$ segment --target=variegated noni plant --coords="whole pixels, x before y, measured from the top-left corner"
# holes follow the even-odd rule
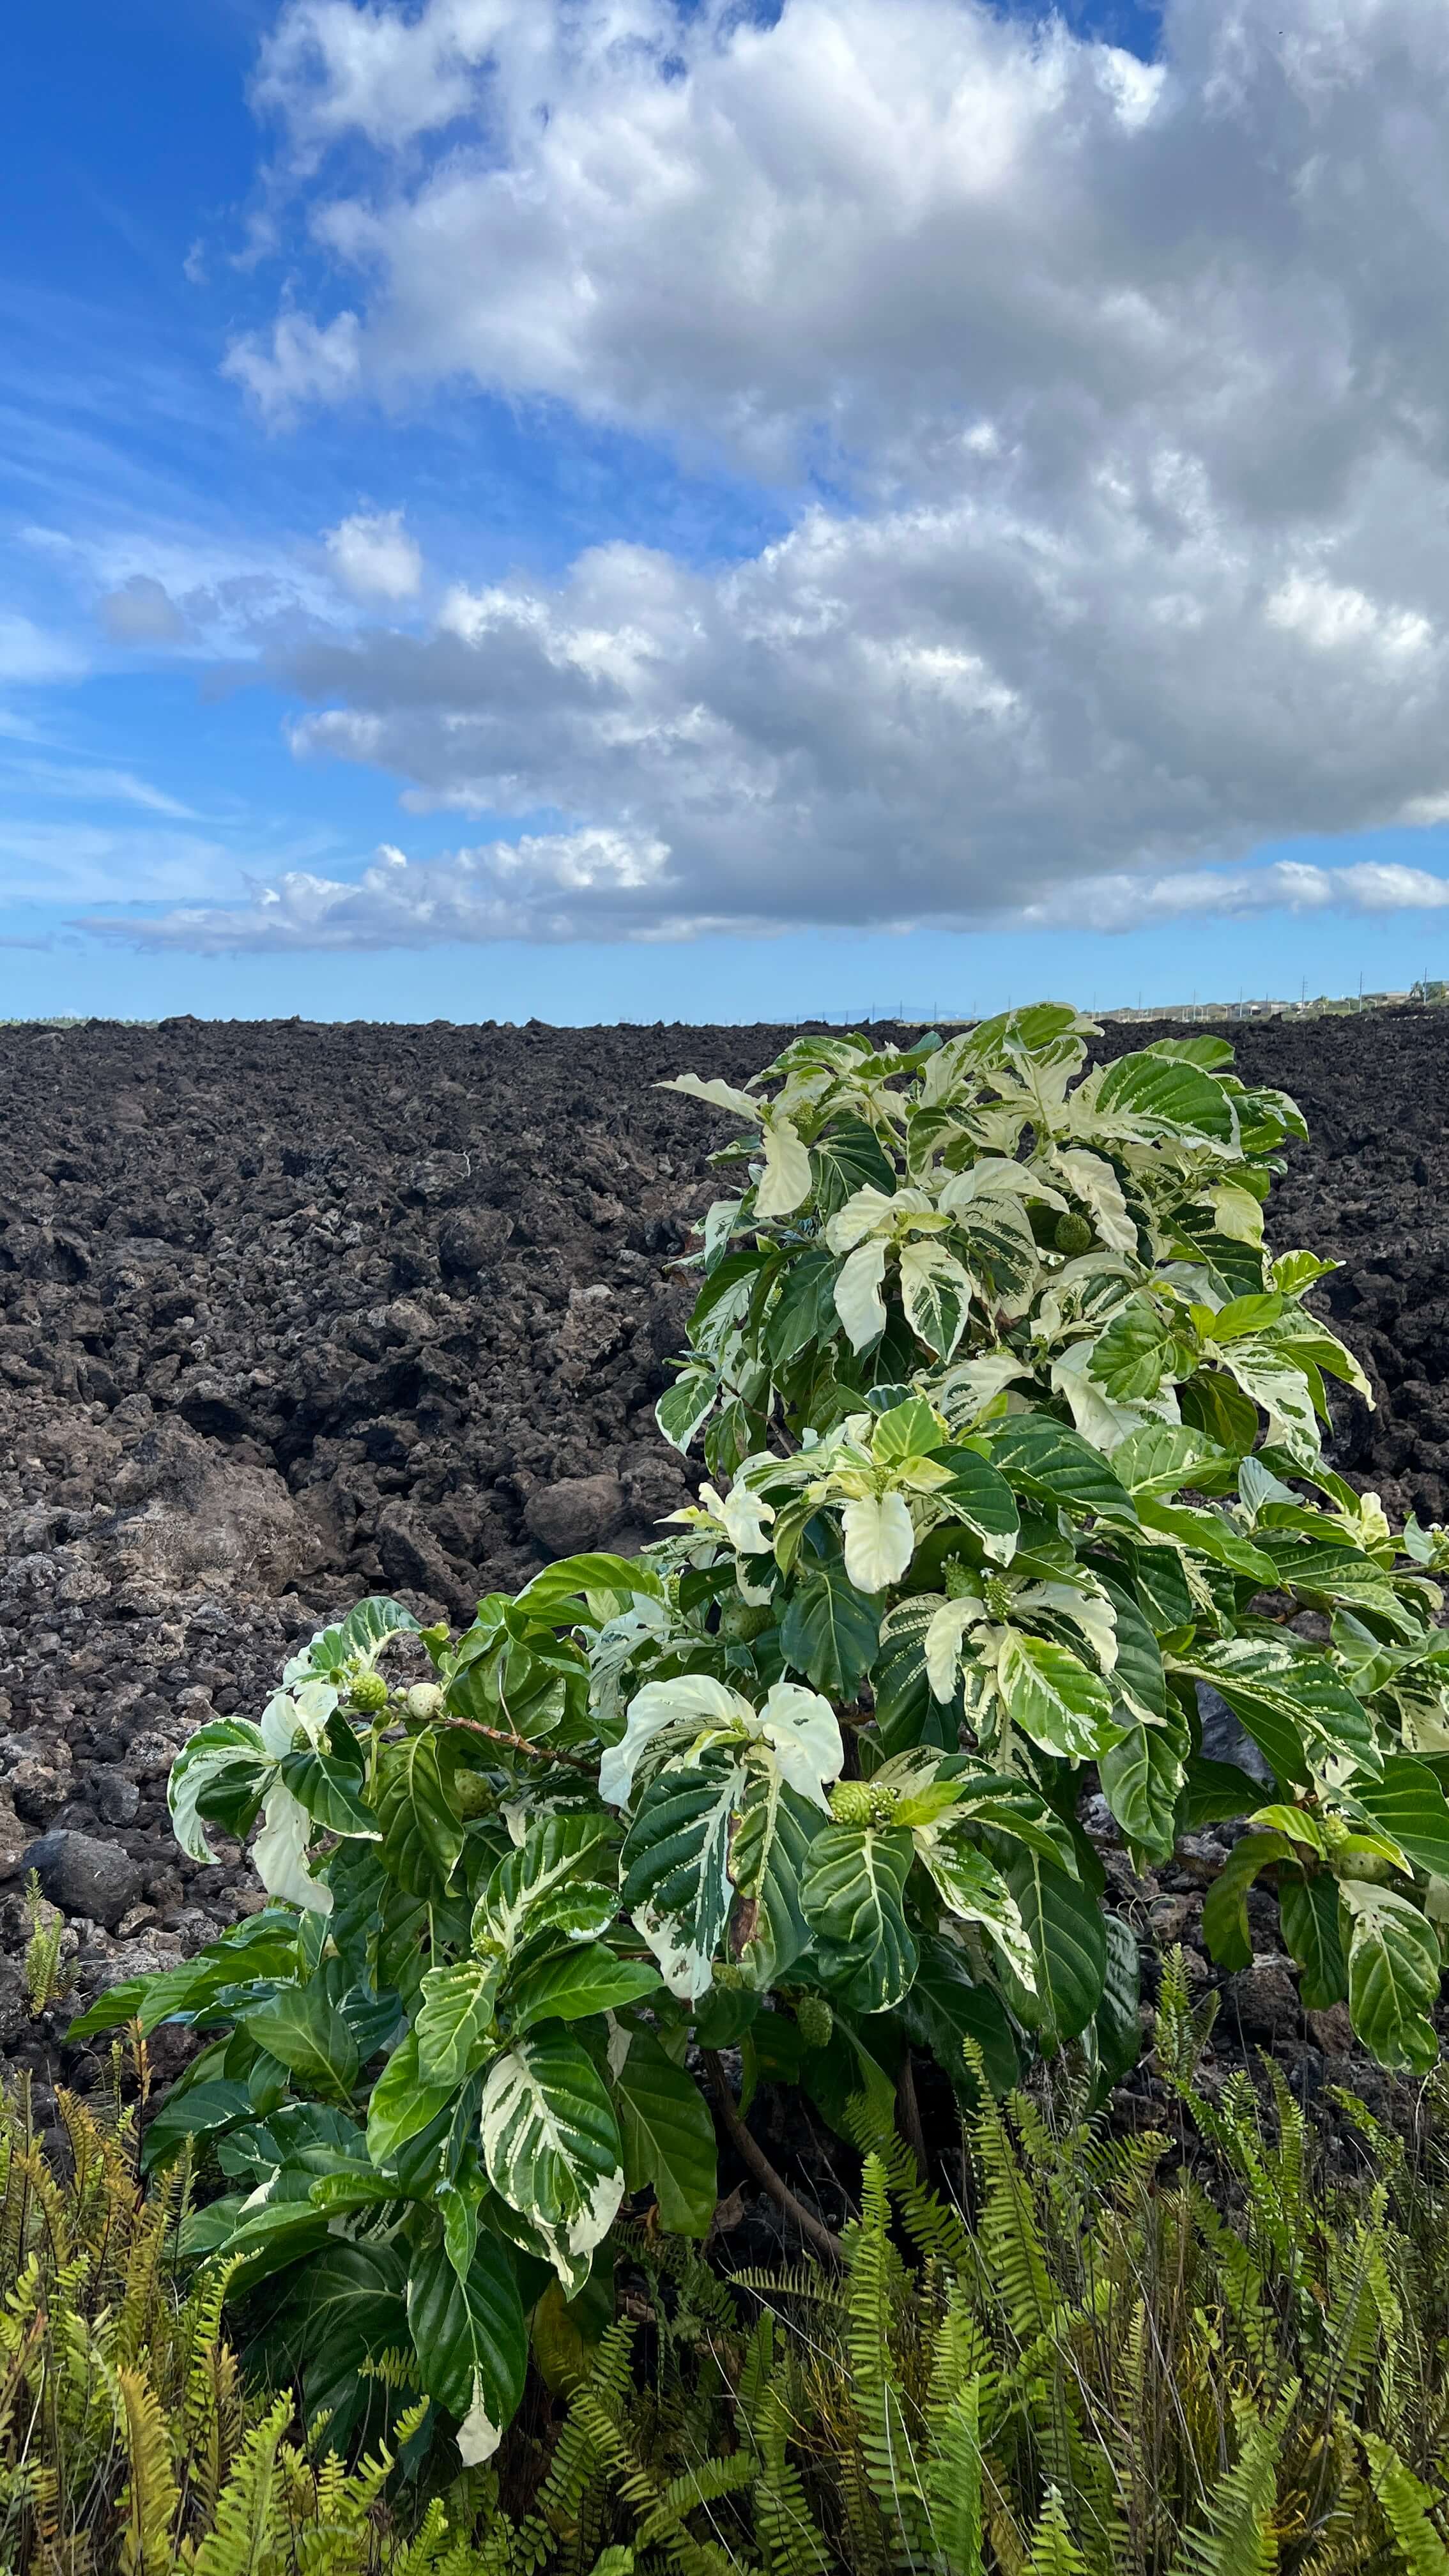
[[[915,2051],[966,2094],[977,2070],[1005,2089],[1033,2051],[1071,2051],[1100,2094],[1139,2050],[1136,1938],[1103,1904],[1104,1866],[1080,1819],[1097,1793],[1144,1866],[1208,1821],[1244,1820],[1205,1908],[1206,1937],[1225,1969],[1251,1959],[1248,1890],[1271,1888],[1308,2007],[1345,2001],[1358,2037],[1391,2068],[1429,2067],[1449,1902],[1449,1638],[1439,1624],[1446,1535],[1389,1522],[1325,1460],[1330,1380],[1368,1400],[1361,1369],[1307,1298],[1334,1265],[1263,1241],[1263,1202],[1303,1119],[1284,1093],[1241,1083],[1218,1037],[1158,1043],[1088,1070],[1091,1022],[1044,1004],[902,1052],[862,1036],[804,1035],[747,1088],[683,1075],[675,1086],[737,1124],[716,1158],[727,1186],[704,1219],[690,1344],[658,1409],[665,1438],[704,1457],[697,1501],[641,1556],[566,1559],[453,1634],[376,1600],[313,1639],[259,1719],[208,1724],[177,1758],[169,1795],[182,1847],[205,1862],[211,1832],[249,1833],[268,1904],[183,1967],[116,1991],[77,2026],[189,2020],[207,2042],[152,2124],[155,2157],[205,2139],[228,2187],[191,2222],[191,2251],[225,2256],[263,2331],[346,2433],[366,2362],[406,2344],[467,2462],[488,2457],[522,2392],[532,2322],[597,2297],[619,2212],[651,2193],[663,2228],[703,2235],[716,2205],[715,2121],[697,2070],[738,2049],[744,2086],[797,2085],[834,2128],[860,2092],[888,2116]],[[1243,1730],[1245,1762],[1204,1756],[1201,1711],[1214,1693]]]

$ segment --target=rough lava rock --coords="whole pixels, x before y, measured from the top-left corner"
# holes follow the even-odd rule
[[[30,1845],[24,1856],[24,1867],[37,1873],[44,1895],[69,1916],[79,1916],[113,1931],[141,1894],[142,1870],[113,1842],[101,1841],[81,1831],[63,1830],[48,1833]]]
[[[607,1472],[591,1476],[566,1479],[532,1493],[525,1508],[525,1525],[547,1555],[554,1558],[602,1549],[621,1527],[629,1511],[624,1489],[617,1476]]]

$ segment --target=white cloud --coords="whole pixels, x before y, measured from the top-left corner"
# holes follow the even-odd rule
[[[404,780],[404,803],[595,831],[668,854],[641,884],[505,888],[492,858],[462,911],[643,935],[651,927],[1106,917],[1129,882],[1140,907],[1251,908],[1241,860],[1257,843],[1441,818],[1449,809],[1449,365],[1439,286],[1449,248],[1449,59],[1440,0],[1168,0],[1160,66],[972,0],[789,0],[771,25],[722,0],[683,14],[664,0],[290,0],[263,61],[259,94],[283,132],[282,169],[338,288],[313,314],[287,298],[274,329],[233,349],[232,372],[274,411],[361,395],[391,402],[460,380],[681,442],[788,480],[823,458],[843,494],[752,560],[709,571],[633,545],[596,548],[560,582],[457,587],[424,633],[311,634],[276,660],[311,706],[293,728],[298,751],[378,765]],[[1255,874],[1277,901],[1369,902],[1361,871]],[[1373,905],[1421,899],[1373,879]]]
[[[405,528],[401,510],[349,516],[328,533],[325,541],[338,581],[351,596],[362,601],[404,602],[416,597],[422,586],[423,562],[419,546]]]
[[[41,683],[78,677],[85,667],[83,657],[68,640],[42,628],[25,615],[11,611],[0,611],[0,681],[18,683]]]
[[[1358,862],[1326,867],[1315,863],[1280,861],[1250,870],[1188,870],[1152,878],[1127,872],[1085,880],[1050,899],[1024,908],[1022,926],[1087,928],[1096,931],[1122,932],[1200,917],[1245,918],[1275,910],[1298,914],[1338,911],[1369,916],[1449,908],[1449,880],[1425,870],[1394,863]]]
[[[340,952],[523,940],[557,944],[580,939],[681,942],[724,928],[766,935],[782,926],[764,910],[744,922],[728,914],[711,917],[683,900],[664,848],[598,830],[493,843],[417,864],[387,844],[357,882],[296,870],[251,885],[245,901],[183,905],[145,920],[130,916],[92,919],[80,925],[112,941],[155,951],[279,953],[318,949]],[[1256,870],[1192,870],[1154,877],[1124,872],[1083,880],[1047,900],[984,911],[997,926],[1119,933],[1202,917],[1246,918],[1272,911],[1377,915],[1449,908],[1449,881],[1421,869],[1369,861],[1335,867],[1282,861]]]
[[[325,878],[306,870],[285,871],[272,883],[255,883],[245,903],[183,906],[149,920],[98,918],[81,925],[94,933],[138,947],[204,953],[385,949],[517,938],[566,940],[579,935],[577,908],[581,899],[591,917],[590,935],[617,935],[632,898],[659,885],[667,855],[660,847],[599,830],[500,842],[413,866],[394,846],[384,845],[357,882]],[[659,937],[661,930],[652,906],[635,920],[638,935]],[[676,935],[689,936],[694,924],[680,924]]]

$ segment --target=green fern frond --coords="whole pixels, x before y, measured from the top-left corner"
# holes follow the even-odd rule
[[[1059,2492],[1053,2487],[1037,2524],[1023,2576],[1090,2576],[1088,2562],[1075,2545],[1067,2521],[1065,2508]]]
[[[1389,2444],[1369,2434],[1364,2439],[1374,2491],[1402,2559],[1407,2576],[1449,2576],[1449,2549],[1433,2516],[1436,2509],[1442,2515],[1449,2500],[1442,2490],[1437,2496],[1414,2474]]]
[[[1293,2385],[1269,2415],[1245,2425],[1238,2461],[1218,2478],[1206,2504],[1204,2525],[1186,2533],[1173,2567],[1173,2576],[1275,2576],[1280,2556],[1273,2518],[1277,2492],[1277,2472],[1283,2433],[1299,2391]]]

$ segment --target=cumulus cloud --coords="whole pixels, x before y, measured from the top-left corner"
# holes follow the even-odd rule
[[[354,599],[401,604],[416,597],[422,586],[423,562],[419,547],[404,525],[402,511],[396,509],[382,513],[351,515],[328,533],[325,541],[337,580]]]
[[[621,927],[1108,917],[1129,881],[1135,906],[1245,909],[1248,874],[1280,903],[1311,900],[1299,881],[1240,868],[1254,844],[1449,815],[1449,355],[1438,290],[1449,245],[1449,71],[1441,0],[1168,0],[1157,65],[969,0],[787,0],[776,18],[712,0],[685,14],[669,0],[290,0],[264,57],[259,88],[337,295],[233,349],[233,374],[274,411],[464,381],[686,443],[786,479],[826,458],[838,497],[753,559],[710,571],[632,545],[597,548],[559,582],[456,588],[425,632],[306,638],[277,667],[310,704],[293,729],[298,752],[375,764],[402,778],[411,806],[538,818],[665,853],[638,885],[505,887],[486,858],[459,915]],[[1353,869],[1307,872],[1362,909],[1411,899]]]

